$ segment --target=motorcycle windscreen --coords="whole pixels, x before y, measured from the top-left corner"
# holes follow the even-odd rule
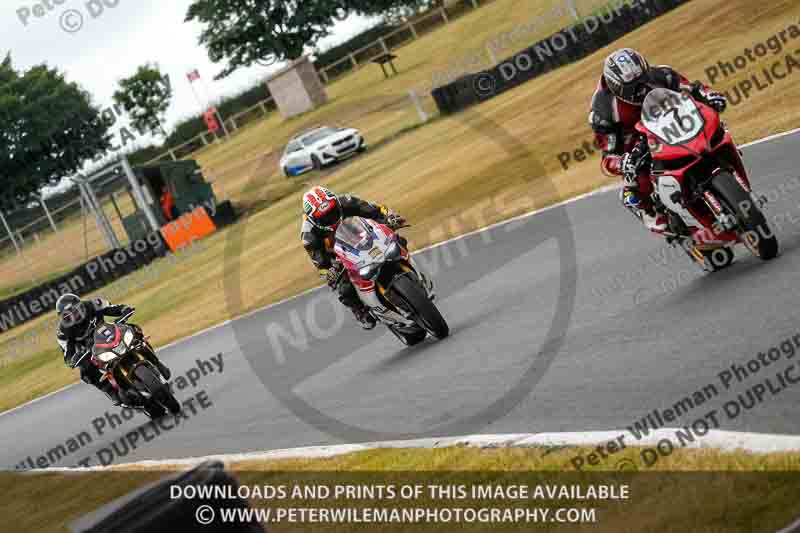
[[[659,88],[651,91],[643,103],[642,120],[643,126],[665,144],[674,146],[687,144],[702,134],[705,128],[705,121],[700,109],[690,96],[666,89]]]
[[[364,220],[358,217],[353,217],[345,220],[338,227],[336,233],[336,240],[356,255],[372,250],[378,237],[373,228],[367,224]]]
[[[105,351],[114,349],[118,346],[122,340],[122,331],[118,326],[107,324],[101,324],[96,330],[94,338],[95,348]]]

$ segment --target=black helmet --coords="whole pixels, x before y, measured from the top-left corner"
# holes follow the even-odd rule
[[[638,105],[642,104],[649,90],[649,64],[643,56],[631,48],[623,48],[611,54],[605,61],[603,75],[606,85],[615,96],[631,104]]]
[[[72,327],[81,323],[86,318],[86,314],[80,298],[74,294],[68,293],[61,296],[56,303],[56,311],[62,324],[67,327]]]

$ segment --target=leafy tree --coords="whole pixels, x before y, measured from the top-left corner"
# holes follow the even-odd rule
[[[92,105],[90,95],[74,83],[68,83],[59,71],[44,64],[35,66],[22,73],[14,70],[10,54],[0,63],[0,208],[8,210],[25,203],[34,197],[41,187],[58,183],[63,178],[79,171],[85,162],[108,150],[111,146],[108,120],[102,117],[100,110]]]
[[[405,22],[421,12],[435,8],[440,7],[444,4],[443,0],[426,0],[428,1],[413,2],[394,6],[389,8],[381,14],[385,23],[391,25],[399,25]]]
[[[256,64],[272,64],[279,61],[292,60],[301,57],[306,48],[314,46],[318,40],[329,35],[331,28],[347,14],[378,15],[399,7],[427,6],[431,0],[194,0],[187,12],[185,21],[196,21],[204,26],[199,39],[200,44],[205,45],[210,59],[215,63],[227,61],[227,65],[214,79],[225,78],[240,67]]]
[[[161,73],[157,65],[146,64],[139,67],[134,75],[119,82],[120,88],[113,96],[115,103],[122,106],[131,117],[131,123],[140,133],[159,130],[166,138],[166,133],[161,125],[173,94],[169,76]]]

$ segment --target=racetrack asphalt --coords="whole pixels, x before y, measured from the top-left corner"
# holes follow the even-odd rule
[[[780,239],[782,256],[766,264],[737,247],[737,264],[725,271],[708,276],[646,231],[620,206],[617,191],[602,192],[565,205],[577,249],[575,303],[566,332],[554,353],[538,352],[553,319],[565,268],[555,241],[540,244],[543,228],[564,222],[558,207],[424,252],[420,259],[437,271],[438,304],[453,330],[450,338],[406,349],[383,327],[367,333],[329,302],[327,292],[313,291],[193,337],[159,351],[175,375],[197,377],[196,386],[174,387],[181,401],[203,392],[208,400],[194,400],[187,417],[165,425],[146,443],[141,432],[135,449],[123,449],[124,436],[147,422],[141,413],[113,429],[96,421],[107,412],[120,413],[100,393],[86,385],[75,386],[0,416],[2,467],[10,468],[48,454],[47,466],[99,465],[101,459],[116,463],[340,443],[348,440],[340,426],[310,421],[288,407],[284,394],[272,394],[276,382],[333,420],[376,433],[424,433],[474,415],[503,396],[544,353],[553,359],[528,396],[501,417],[487,411],[470,427],[472,433],[522,433],[624,429],[654,410],[667,410],[697,391],[714,386],[719,393],[666,426],[688,425],[713,409],[723,413],[725,404],[767,378],[778,384],[775,374],[793,364],[788,352],[724,390],[719,374],[736,364],[746,367],[748,361],[800,333],[800,288],[797,264],[800,257],[800,166],[800,134],[794,133],[744,149],[754,186],[772,200],[765,210]],[[762,401],[734,417],[719,415],[720,429],[800,435],[800,387],[790,387],[762,394]],[[197,359],[208,361],[222,353],[223,369],[205,365],[207,376],[197,371]],[[69,451],[68,440],[83,431],[90,437]],[[67,452],[51,452],[61,444]],[[800,368],[788,375],[800,377]]]

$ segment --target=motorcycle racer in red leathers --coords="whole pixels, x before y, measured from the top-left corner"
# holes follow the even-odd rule
[[[327,188],[315,186],[303,195],[303,206],[304,212],[301,231],[301,238],[305,249],[314,265],[331,288],[337,291],[341,303],[351,309],[356,319],[364,329],[372,329],[378,324],[365,305],[361,302],[351,281],[344,272],[344,268],[336,259],[333,249],[337,227],[347,217],[358,216],[384,223],[393,229],[401,227],[405,222],[404,218],[380,204],[373,204],[351,195],[337,195]]]
[[[601,166],[605,173],[623,177],[622,203],[650,230],[661,234],[668,229],[666,217],[657,214],[650,197],[654,190],[651,178],[651,159],[647,142],[636,132],[635,127],[642,117],[642,105],[649,92],[656,88],[664,88],[679,92],[686,91],[721,113],[727,108],[727,101],[723,95],[698,82],[690,83],[687,78],[668,66],[651,66],[641,54],[628,47],[614,52],[605,59],[603,74],[593,95],[589,123],[595,134],[597,143],[603,152]]]

